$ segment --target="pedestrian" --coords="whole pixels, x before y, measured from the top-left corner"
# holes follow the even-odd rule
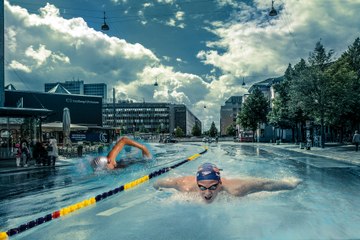
[[[358,149],[360,141],[360,135],[357,130],[356,130],[353,136],[352,142],[355,144],[355,151],[358,151]]]
[[[21,143],[21,157],[22,161],[21,165],[25,166],[23,167],[28,167],[28,162],[30,158],[30,152],[27,141],[25,140],[24,139]]]
[[[49,142],[48,148],[48,152],[49,160],[48,165],[56,166],[55,165],[56,160],[58,157],[58,149],[57,142],[55,138],[51,138]]]
[[[21,148],[19,143],[17,143],[16,145],[15,143],[16,153],[16,164],[18,168],[20,165],[21,157],[22,153],[21,152]]]

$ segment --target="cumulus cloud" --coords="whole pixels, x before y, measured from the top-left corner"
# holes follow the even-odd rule
[[[186,24],[185,25],[184,20],[185,12],[181,11],[178,11],[174,14],[176,15],[172,18],[171,18],[164,23],[169,26],[181,28],[185,28]]]
[[[206,64],[211,65],[219,69],[225,74],[230,74],[236,77],[262,74],[266,76],[282,75],[289,62],[296,63],[302,57],[307,58],[309,52],[313,50],[316,42],[322,37],[326,48],[327,41],[332,45],[328,46],[341,52],[348,46],[343,42],[350,43],[354,40],[358,32],[356,24],[360,19],[355,10],[360,5],[355,1],[331,2],[317,1],[302,1],[290,0],[282,3],[278,17],[272,19],[268,16],[269,4],[259,0],[252,5],[239,4],[236,14],[232,14],[232,19],[225,22],[212,22],[210,27],[205,28],[219,38],[215,41],[207,41],[207,50],[198,51],[197,57]],[[218,0],[222,4],[230,4],[234,1],[226,0]],[[351,32],[352,28],[354,35],[340,34],[344,32]],[[330,43],[330,39],[336,40]],[[322,16],[321,18],[313,16]]]
[[[47,4],[39,10],[39,14],[31,14],[25,9],[17,6],[13,6],[5,1],[6,21],[7,25],[6,32],[6,39],[11,40],[10,51],[12,53],[6,56],[8,62],[13,64],[5,67],[20,70],[29,73],[33,67],[39,68],[33,83],[36,89],[41,89],[44,82],[51,82],[71,80],[74,77],[78,77],[89,83],[94,82],[104,82],[111,86],[115,82],[119,81],[128,82],[136,80],[137,72],[141,71],[146,65],[159,62],[159,60],[152,51],[137,43],[132,44],[122,39],[108,36],[89,27],[85,21],[81,18],[64,19],[59,14],[59,9],[53,5]],[[35,77],[35,75],[29,75],[27,78]]]
[[[47,4],[38,10],[38,14],[30,13],[24,8],[10,4],[5,0],[6,26],[5,30],[6,50],[5,60],[7,81],[19,86],[28,85],[25,89],[43,89],[43,83],[70,80],[76,77],[88,83],[105,82],[111,92],[111,88],[116,88],[118,98],[127,99],[184,103],[199,117],[206,129],[213,120],[218,126],[220,107],[230,96],[243,95],[251,84],[268,78],[282,75],[289,62],[295,64],[301,57],[306,59],[320,37],[326,49],[333,49],[340,54],[358,37],[358,24],[360,18],[357,12],[359,4],[357,0],[339,1],[300,1],[296,0],[274,1],[279,14],[274,19],[267,16],[272,1],[255,0],[251,1],[217,0],[210,4],[198,2],[198,9],[190,9],[189,5],[172,0],[143,1],[111,0],[116,5],[124,5],[123,11],[130,15],[139,17],[133,22],[140,22],[154,29],[155,36],[135,36],[143,38],[152,37],[158,42],[163,41],[165,45],[173,40],[164,24],[175,27],[171,29],[178,37],[185,36],[184,45],[178,43],[177,49],[185,49],[186,53],[178,55],[165,51],[134,42],[130,43],[124,36],[111,36],[89,27],[86,21],[80,17],[65,19],[57,7],[51,4]],[[210,66],[208,71],[201,76],[194,73],[181,72],[178,68],[194,64],[189,55],[205,65]],[[211,11],[221,15],[228,12],[228,16],[215,19]],[[242,87],[243,76],[247,85]],[[166,65],[171,63],[175,64],[174,68]],[[154,86],[155,80],[160,85]],[[160,51],[164,55],[157,55]],[[196,45],[194,41],[201,43]]]
[[[29,67],[24,65],[24,64],[17,62],[19,61],[13,60],[9,65],[9,69],[14,70],[19,70],[24,72],[29,73],[32,71]]]

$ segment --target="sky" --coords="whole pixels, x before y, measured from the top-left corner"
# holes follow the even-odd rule
[[[310,52],[314,50],[316,42],[321,41],[327,51],[331,49],[335,51],[334,60],[339,57],[360,35],[360,0],[274,0],[274,7],[279,14],[273,18],[268,15],[272,4],[271,0],[154,0],[150,1],[140,0],[4,0],[5,26],[5,85],[12,83],[17,90],[44,91],[44,83],[82,80],[86,83],[106,83],[108,87],[108,96],[112,98],[112,89],[115,88],[117,100],[130,99],[136,101],[183,103],[202,121],[204,131],[208,130],[213,120],[219,130],[220,108],[229,97],[242,95],[247,93],[252,84],[266,79],[283,75],[289,63],[295,65],[302,58],[307,59]],[[102,31],[101,27],[104,22],[104,11],[109,31]],[[246,85],[242,86],[244,80]]]

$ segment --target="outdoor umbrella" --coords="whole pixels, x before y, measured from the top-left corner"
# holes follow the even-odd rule
[[[70,135],[70,127],[71,123],[70,112],[68,108],[64,108],[63,111],[63,137],[64,135],[63,143],[64,145],[68,145],[71,144]]]

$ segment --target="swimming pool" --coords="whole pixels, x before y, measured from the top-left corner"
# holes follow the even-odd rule
[[[249,144],[228,143],[210,144],[208,152],[199,158],[134,188],[105,199],[93,206],[85,208],[68,215],[33,228],[11,238],[12,239],[192,239],[338,239],[360,238],[360,231],[358,227],[360,221],[360,180],[358,167],[317,167],[310,163],[314,160],[323,161],[328,160],[298,154],[294,154],[266,147]],[[41,180],[41,175],[27,178],[31,181],[17,187],[29,189],[23,193],[15,189],[0,202],[1,212],[1,230],[13,227],[53,211],[124,184],[165,166],[171,165],[203,150],[200,144],[186,144],[160,145],[156,144],[152,146],[156,154],[156,160],[152,162],[145,162],[131,165],[127,168],[108,174],[101,173],[93,174],[84,161],[80,160],[73,166],[54,170]],[[253,194],[239,198],[220,193],[212,204],[203,204],[200,198],[194,194],[180,193],[169,189],[161,191],[155,191],[151,184],[159,178],[190,175],[195,173],[198,165],[205,162],[213,162],[223,169],[222,177],[230,178],[251,176],[278,179],[294,177],[304,180],[295,190],[269,193],[265,192]]]

